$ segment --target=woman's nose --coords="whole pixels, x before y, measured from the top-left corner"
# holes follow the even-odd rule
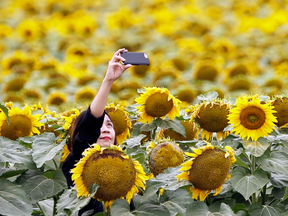
[[[108,127],[106,125],[102,125],[101,130],[101,132],[109,132]]]

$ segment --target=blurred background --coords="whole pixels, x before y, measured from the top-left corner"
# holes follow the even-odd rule
[[[288,61],[288,15],[287,0],[224,0],[220,1],[206,0],[135,0],[84,0],[80,1],[70,0],[0,0],[0,102],[11,101],[19,105],[41,103],[59,111],[82,105],[88,105],[94,97],[103,78],[108,62],[116,50],[123,47],[134,52],[142,51],[148,53],[151,66],[133,66],[113,86],[108,102],[114,102],[127,106],[135,103],[135,98],[139,96],[137,89],[156,86],[168,88],[173,95],[185,103],[181,106],[194,103],[198,95],[217,90],[220,98],[235,97],[246,94],[255,94],[272,96],[287,93]]]

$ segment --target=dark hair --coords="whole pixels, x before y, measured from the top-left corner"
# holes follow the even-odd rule
[[[78,131],[78,127],[79,123],[83,118],[83,117],[87,112],[87,110],[83,111],[82,111],[73,122],[72,125],[69,130],[68,133],[70,136],[70,138],[68,140],[68,148],[71,152],[73,149],[73,141],[76,134],[77,134],[76,131]],[[105,111],[104,110],[104,114],[108,116],[112,123],[113,123],[113,122],[109,114]],[[115,136],[114,145],[118,145],[116,137],[116,134]],[[114,131],[115,130],[114,128],[114,124],[113,127]]]

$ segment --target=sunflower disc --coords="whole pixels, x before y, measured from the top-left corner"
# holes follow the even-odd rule
[[[99,187],[96,193],[95,197],[98,199],[108,201],[117,199],[125,196],[130,190],[134,184],[136,176],[136,171],[134,167],[133,162],[130,158],[123,158],[124,154],[119,151],[115,150],[111,150],[106,149],[102,153],[98,152],[95,153],[88,158],[83,169],[82,177],[83,179],[83,183],[87,189],[95,182]]]
[[[221,150],[217,149],[209,149],[205,151],[194,160],[192,168],[190,169],[189,180],[193,183],[194,187],[202,190],[214,190],[220,187],[225,181],[228,175],[231,164],[230,159],[225,157],[225,152]]]
[[[178,166],[182,163],[184,159],[184,155],[182,149],[177,145],[171,142],[164,142],[159,144],[151,151],[149,159],[149,167],[154,176],[158,175],[160,173],[164,172],[164,170],[170,167],[174,167]]]

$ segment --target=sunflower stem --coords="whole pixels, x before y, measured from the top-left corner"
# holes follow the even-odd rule
[[[107,207],[106,211],[105,209],[105,216],[110,216],[111,214],[110,207]]]
[[[256,168],[256,159],[254,155],[251,155],[251,174],[254,175]],[[254,202],[255,204],[257,200],[256,199],[256,193],[253,193],[252,196],[252,205]]]

